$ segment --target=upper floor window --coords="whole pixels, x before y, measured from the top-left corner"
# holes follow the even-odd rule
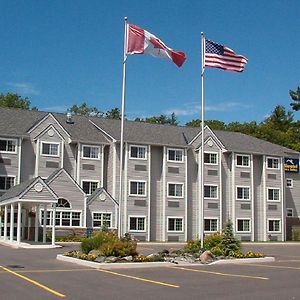
[[[99,186],[99,182],[97,181],[82,181],[82,188],[85,193],[89,195],[93,193]]]
[[[248,187],[237,187],[237,199],[240,200],[249,200],[250,198],[250,188]]]
[[[280,189],[276,188],[268,188],[268,201],[280,201]]]
[[[183,230],[183,218],[180,217],[178,218],[169,217],[168,220],[168,231],[178,232],[182,232]]]
[[[100,148],[97,146],[83,146],[82,152],[82,156],[83,158],[96,159],[100,159]]]
[[[146,159],[146,147],[144,146],[130,146],[130,158],[139,159]]]
[[[0,152],[7,152],[16,153],[16,140],[4,139],[0,139]]]
[[[59,143],[54,143],[42,142],[42,148],[41,153],[42,155],[53,156],[59,156]]]
[[[59,198],[58,200],[58,204],[57,202],[56,207],[61,208],[71,208],[70,202],[67,200],[63,198]]]
[[[218,164],[217,157],[218,159],[217,153],[213,153],[205,152],[204,155],[204,163],[207,164],[217,165]]]
[[[15,185],[15,177],[9,176],[0,176],[0,190],[6,191],[7,190],[11,188],[11,187]]]
[[[250,159],[249,155],[237,155],[236,158],[236,165],[238,166],[249,167],[250,165]]]
[[[146,182],[144,181],[130,181],[130,192],[129,190],[130,195],[137,196],[146,196]]]
[[[286,217],[294,217],[294,212],[293,208],[287,208],[286,211]]]
[[[183,150],[181,149],[168,149],[168,161],[183,162]]]
[[[183,196],[183,184],[179,183],[168,183],[168,197],[182,198]]]
[[[267,168],[270,169],[279,169],[279,159],[277,158],[268,158],[267,161]]]
[[[217,199],[218,197],[218,186],[212,185],[204,185],[204,198]]]

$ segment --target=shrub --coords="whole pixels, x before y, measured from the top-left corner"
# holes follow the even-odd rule
[[[136,255],[133,259],[134,262],[159,262],[164,261],[164,258],[162,256],[158,255],[156,255],[149,257],[142,255],[138,255],[137,257]]]
[[[109,242],[102,245],[99,249],[101,255],[106,256],[114,256],[119,257],[132,256],[136,256],[137,254],[136,248],[137,246],[136,242],[130,241],[112,241],[114,242]]]
[[[192,253],[198,253],[202,250],[201,247],[201,242],[198,238],[197,240],[192,240],[188,241],[186,245],[185,244],[183,251],[184,249],[184,252],[190,253],[194,254]]]
[[[300,230],[295,228],[293,228],[292,231],[292,240],[295,241],[300,241]]]
[[[96,233],[89,238],[84,238],[84,239],[81,244],[81,249],[83,253],[87,254],[92,250],[97,250],[104,244],[112,242],[111,243],[118,241],[118,238],[116,234],[112,232],[101,231]]]
[[[225,226],[225,228],[222,234],[222,237],[220,245],[219,245],[222,250],[224,251],[224,255],[227,256],[231,255],[229,254],[240,250],[241,249],[241,245],[239,240],[234,237],[233,230],[233,225],[230,219],[228,221]]]
[[[213,233],[205,236],[204,241],[204,249],[212,251],[212,248],[216,247],[220,247],[220,245],[224,236],[222,233],[216,232],[218,233]]]
[[[211,251],[213,255],[218,256],[224,256],[224,252],[219,246],[215,246],[211,248],[210,247],[210,251]]]

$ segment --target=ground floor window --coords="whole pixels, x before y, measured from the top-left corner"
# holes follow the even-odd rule
[[[268,232],[280,232],[281,230],[281,221],[278,219],[269,219],[268,222]]]
[[[204,231],[211,232],[217,232],[218,230],[218,220],[216,217],[215,219],[211,218],[212,219],[204,219]]]
[[[61,227],[80,227],[81,225],[81,220],[82,212],[78,211],[56,211],[55,221],[55,225]],[[47,225],[51,226],[52,224],[52,213],[53,213],[51,210],[47,211],[46,224]],[[44,210],[41,210],[40,221],[40,223],[43,227],[44,221]]]
[[[109,228],[113,227],[111,225],[112,219],[112,215],[113,214],[109,213],[93,212],[93,227],[100,227],[105,226]]]
[[[145,217],[129,217],[129,230],[132,231],[145,231]]]
[[[183,218],[175,218],[169,217],[168,220],[168,231],[181,232],[183,231]]]
[[[250,229],[250,219],[238,219],[237,222],[237,232],[248,232],[252,231]]]

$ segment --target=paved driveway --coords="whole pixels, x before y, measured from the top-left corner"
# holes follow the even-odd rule
[[[276,256],[276,262],[259,264],[188,267],[175,266],[162,268],[158,268],[115,270],[95,270],[55,260],[56,254],[74,248],[74,246],[68,246],[61,249],[37,250],[15,249],[0,246],[0,299],[31,299],[57,299],[61,298],[72,299],[153,299],[157,298],[166,299],[253,299],[257,298],[264,299],[300,299],[300,244],[258,244],[244,245],[245,250],[249,249]],[[169,247],[180,249],[181,245],[139,244],[140,252],[146,253]]]

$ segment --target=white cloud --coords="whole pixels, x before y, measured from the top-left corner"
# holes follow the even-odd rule
[[[16,92],[21,94],[21,96],[24,95],[37,95],[41,94],[39,92],[32,84],[24,82],[7,82],[6,85],[15,89]]]

